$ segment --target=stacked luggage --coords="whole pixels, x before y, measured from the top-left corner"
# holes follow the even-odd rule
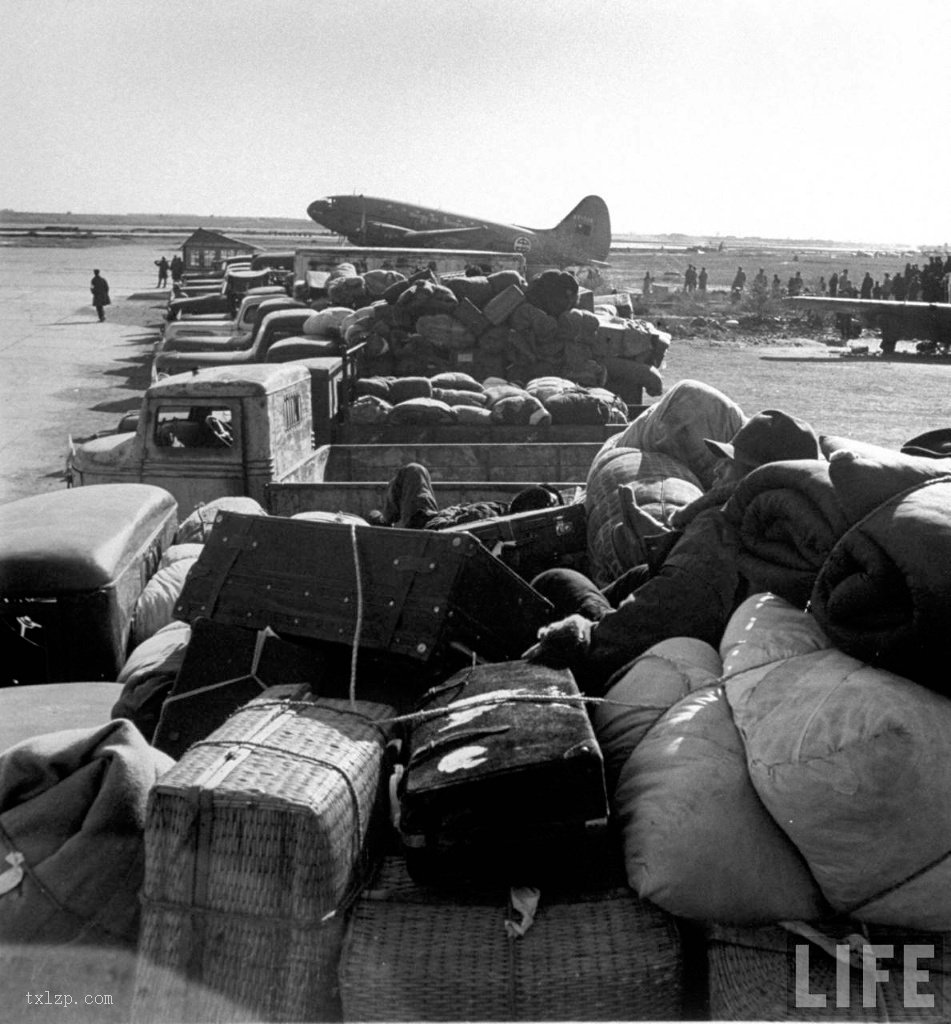
[[[628,890],[609,829],[603,759],[584,700],[571,674],[520,660],[553,610],[528,582],[467,531],[435,533],[224,512],[218,514],[175,607],[191,630],[178,672],[161,706],[154,743],[181,759],[152,790],[145,829],[146,866],[134,1014],[136,1020],[582,1019],[675,1018],[683,1008],[682,944],[673,918]],[[470,953],[452,938],[462,927]]]

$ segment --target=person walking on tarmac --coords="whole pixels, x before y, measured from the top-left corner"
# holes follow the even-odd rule
[[[163,255],[160,259],[154,262],[158,269],[158,280],[157,287],[161,288],[167,286],[169,267],[169,261]]]
[[[90,288],[92,295],[92,303],[97,312],[100,323],[105,320],[104,307],[111,304],[109,293],[109,286],[107,280],[100,275],[100,269],[94,269]]]

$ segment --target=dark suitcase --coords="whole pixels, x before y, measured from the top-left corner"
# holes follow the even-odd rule
[[[187,581],[175,613],[189,622],[200,616],[257,629],[267,626],[284,635],[308,637],[378,651],[431,668],[471,660],[473,653],[493,662],[517,657],[535,641],[538,629],[551,619],[552,605],[469,535],[410,530],[222,513]]]
[[[270,630],[256,630],[227,625],[200,618],[194,622],[182,666],[164,703],[152,744],[177,760],[194,743],[207,737],[235,711],[257,697],[269,686],[306,683],[315,693],[323,665],[319,654],[305,647],[280,639]]]
[[[571,505],[535,510],[453,526],[439,532],[448,533],[467,532],[476,538],[494,555],[524,579],[531,580],[539,573],[562,563],[566,558],[583,554],[587,549],[585,504],[578,502]]]
[[[418,882],[433,884],[461,884],[486,881],[536,885],[573,876],[604,851],[607,804],[602,755],[572,673],[519,661],[464,669],[426,695],[418,710],[420,718],[410,731],[408,761],[399,783],[400,828],[410,872]]]

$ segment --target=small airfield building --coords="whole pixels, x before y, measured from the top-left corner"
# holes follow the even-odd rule
[[[182,245],[182,252],[186,272],[215,272],[220,268],[222,259],[245,254],[252,255],[260,250],[258,246],[229,237],[218,232],[199,227]]]

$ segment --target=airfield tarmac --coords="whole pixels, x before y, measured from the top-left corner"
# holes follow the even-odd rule
[[[137,408],[148,381],[148,361],[156,333],[144,325],[159,322],[161,313],[153,307],[162,300],[128,302],[129,295],[146,291],[155,284],[153,247],[131,244],[100,244],[90,248],[36,247],[4,244],[0,246],[0,502],[61,488],[69,435],[85,436],[114,426],[125,411]],[[100,323],[89,301],[89,281],[96,266],[108,280],[113,304],[106,311],[107,321]]]
[[[155,239],[137,244],[104,240],[43,246],[0,242],[0,503],[61,487],[69,436],[81,437],[114,427],[123,414],[138,407],[148,380],[149,359],[161,319],[163,293],[155,291],[154,261],[163,251]],[[878,365],[852,360],[840,367],[817,357],[829,353],[820,343],[765,347],[757,341],[739,339],[723,342],[676,337],[663,372],[666,389],[684,377],[699,378],[723,390],[749,412],[766,407],[782,407],[813,423],[820,432],[837,433],[892,447],[925,430],[951,424],[951,365]],[[97,266],[110,283],[112,302],[105,323],[99,323],[89,301],[89,279]],[[626,287],[633,287],[643,269],[620,253],[612,258],[614,273]]]

